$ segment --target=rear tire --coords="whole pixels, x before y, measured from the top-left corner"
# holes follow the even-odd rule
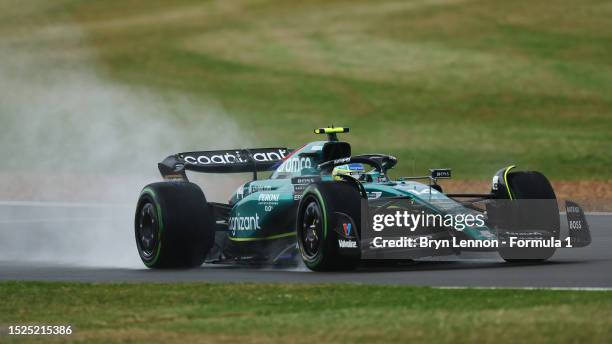
[[[498,231],[498,237],[511,236],[513,232],[527,232],[532,230],[548,232],[554,239],[559,239],[559,232],[560,223],[558,207],[555,193],[548,179],[541,172],[531,171],[520,171],[508,173],[508,182],[513,200],[502,200],[502,209],[497,223]],[[506,262],[539,262],[547,260],[554,255],[556,248],[514,248],[500,246],[499,253]]]
[[[358,239],[358,229],[361,223],[360,200],[360,195],[355,186],[345,182],[333,182],[327,181],[312,184],[305,190],[298,207],[298,213],[296,217],[296,227],[298,243],[304,264],[311,270],[316,271],[350,270],[355,268],[359,262],[360,255]],[[349,238],[354,238],[356,248],[345,249],[345,254],[340,253],[339,240],[346,240],[347,236],[341,236],[339,227],[349,223],[353,231]]]
[[[214,220],[203,192],[197,185],[187,182],[160,182],[147,185],[141,192],[137,205],[135,217],[135,233],[137,248],[142,261],[148,268],[191,268],[201,266],[214,242]]]

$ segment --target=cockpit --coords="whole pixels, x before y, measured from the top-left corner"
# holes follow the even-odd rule
[[[363,182],[380,182],[388,180],[385,173],[397,163],[397,159],[393,156],[380,154],[371,154],[351,156],[351,147],[349,143],[340,141],[318,141],[310,143],[295,151],[285,159],[272,175],[270,179],[283,179],[308,175],[330,175],[336,178],[341,178],[340,175],[348,175]]]

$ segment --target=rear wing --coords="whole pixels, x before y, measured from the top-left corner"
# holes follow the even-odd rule
[[[185,172],[187,170],[205,173],[247,173],[252,172],[255,180],[257,177],[257,172],[268,171],[272,169],[286,158],[290,154],[292,150],[287,148],[255,148],[253,149],[240,149],[208,151],[187,152],[171,155],[158,164],[158,168],[161,174],[164,179],[176,179],[187,180]]]

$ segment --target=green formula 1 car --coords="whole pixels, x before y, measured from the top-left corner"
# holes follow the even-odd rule
[[[560,240],[560,218],[555,194],[549,182],[540,172],[516,171],[513,166],[503,168],[494,175],[490,193],[454,194],[444,193],[437,180],[451,177],[451,169],[433,169],[428,176],[407,177],[391,180],[386,173],[398,163],[392,155],[378,154],[352,155],[350,143],[338,140],[337,134],[349,132],[348,128],[331,127],[314,130],[318,134],[327,135],[327,140],[311,142],[298,149],[274,148],[187,152],[170,156],[157,165],[165,181],[147,185],[141,192],[135,215],[135,235],[139,255],[148,268],[176,268],[197,267],[205,262],[273,264],[294,263],[301,259],[308,268],[316,271],[352,269],[365,259],[413,259],[422,257],[458,254],[466,250],[497,250],[505,260],[541,260],[550,258],[557,248],[554,243]],[[253,178],[239,187],[227,204],[209,202],[200,187],[188,181],[185,170],[207,173],[253,173]],[[572,202],[567,208],[570,231],[566,246],[584,246],[590,242],[588,227],[581,209]],[[420,227],[398,235],[397,229],[387,230],[385,237],[376,225],[402,225],[401,221],[420,214],[425,218],[439,219],[438,224],[420,223]],[[507,246],[511,238],[528,239],[550,239],[552,245],[538,248],[535,254],[531,248],[522,247],[518,253]],[[463,216],[451,226],[441,222],[450,214]],[[258,172],[273,171],[268,179],[258,179]],[[544,200],[541,205],[534,206],[521,200]],[[436,242],[436,245],[409,245],[422,241]],[[504,244],[490,245],[501,240]],[[471,216],[477,221],[467,221]]]

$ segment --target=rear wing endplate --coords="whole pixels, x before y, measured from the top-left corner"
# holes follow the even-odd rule
[[[252,149],[240,149],[208,151],[187,152],[171,155],[158,164],[158,168],[161,174],[164,179],[176,179],[187,180],[185,172],[187,170],[205,173],[247,173],[252,172],[256,180],[256,172],[268,171],[274,168],[279,164],[290,154],[292,150],[287,148],[256,148]]]

